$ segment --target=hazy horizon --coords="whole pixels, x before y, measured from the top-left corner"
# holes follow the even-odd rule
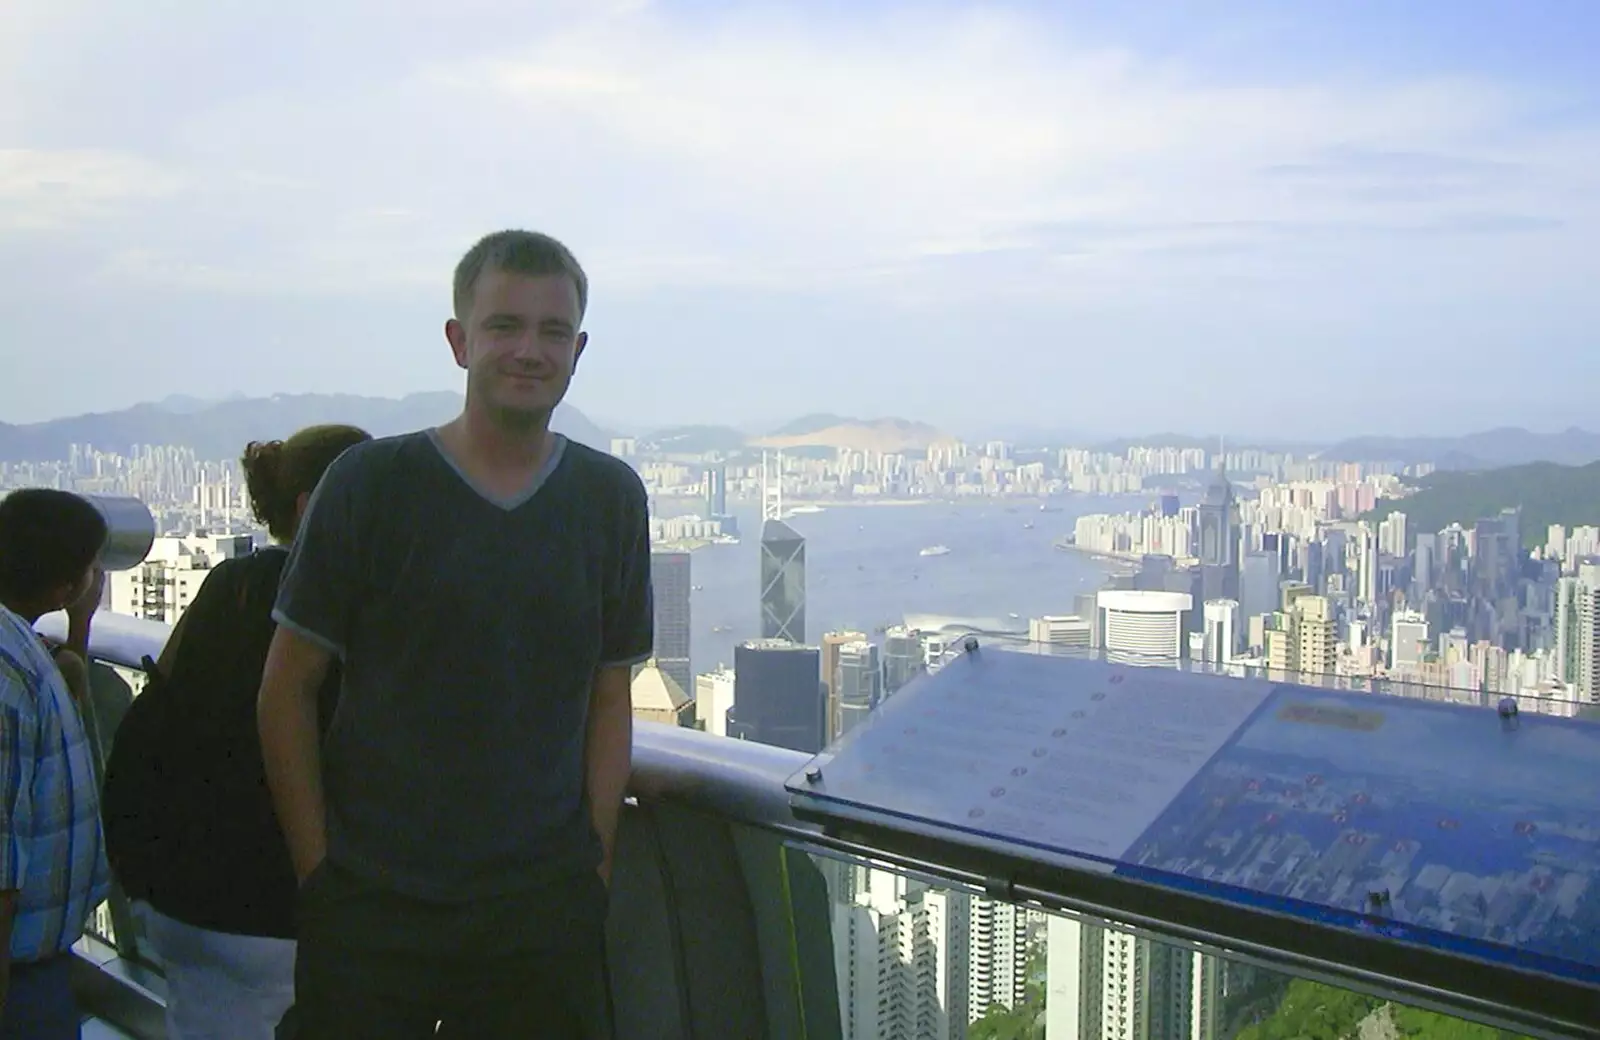
[[[646,428],[695,422],[764,427],[810,412],[904,416],[959,433],[1003,426],[1086,431],[1195,430],[1261,440],[1325,442],[1362,434],[1447,435],[1506,426],[1559,430],[1589,421],[1600,362],[1591,246],[1600,231],[1600,6],[1557,0],[1528,9],[1472,0],[1386,5],[1220,3],[1196,11],[1105,3],[766,3],[731,8],[688,0],[467,0],[451,7],[295,0],[271,7],[113,4],[100,0],[12,0],[0,49],[0,300],[10,372],[0,386],[0,422],[23,423],[183,394],[357,393],[376,397],[461,387],[442,335],[453,263],[480,234],[505,226],[538,227],[569,242],[592,277],[591,337],[570,401],[597,421]]]
[[[723,423],[694,418],[657,424],[627,423],[605,413],[578,405],[569,399],[565,401],[603,431],[618,436],[635,436],[693,426],[728,426],[753,437],[766,435],[793,421],[815,415],[832,415],[851,421],[872,422],[896,420],[933,426],[941,432],[968,440],[993,439],[1024,439],[1027,433],[1070,437],[1089,444],[1171,435],[1199,439],[1223,437],[1224,447],[1297,446],[1316,447],[1349,440],[1373,438],[1414,439],[1448,439],[1514,429],[1540,436],[1552,436],[1570,432],[1595,433],[1580,424],[1566,426],[1506,424],[1439,431],[1354,430],[1333,437],[1296,440],[1271,433],[1259,435],[1223,430],[1164,428],[1109,430],[1079,430],[1001,421],[984,426],[951,428],[915,415],[888,413],[851,415],[824,408],[777,416],[767,422]],[[398,402],[414,394],[450,394],[460,398],[461,390],[439,389],[389,396],[348,391],[264,391],[253,393],[239,391],[208,398],[178,392],[159,399],[137,401],[96,412],[76,412],[12,425],[26,425],[63,421],[148,407],[187,411],[216,407],[243,400],[263,400],[278,396],[343,395]]]

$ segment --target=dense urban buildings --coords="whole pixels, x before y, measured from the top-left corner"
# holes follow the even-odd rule
[[[1552,527],[1535,537],[1515,508],[1425,531],[1406,514],[1400,467],[1387,463],[1331,463],[1278,453],[1136,446],[1117,452],[951,443],[918,454],[839,451],[830,456],[663,456],[623,446],[652,493],[657,656],[634,677],[637,717],[815,753],[865,723],[880,704],[943,663],[970,628],[960,620],[909,616],[901,623],[808,634],[805,511],[846,502],[1026,500],[1025,509],[1086,495],[1139,495],[1067,520],[1056,549],[1105,561],[1104,588],[1063,591],[1059,611],[1005,623],[982,637],[1171,667],[1203,668],[1471,704],[1520,695],[1527,710],[1572,714],[1600,699],[1600,526]],[[1046,1036],[1223,1040],[1218,1008],[1242,984],[1223,960],[1095,924],[1052,917],[861,865],[828,870],[842,1014],[846,1037],[963,1037],[971,1023],[1028,1001],[1033,988],[1048,987]],[[216,561],[248,551],[265,536],[249,522],[236,466],[165,446],[110,453],[83,446],[57,462],[0,463],[0,485],[44,484],[94,493],[135,495],[148,502],[163,531],[144,565],[111,576],[107,599],[115,611],[175,623]],[[759,562],[749,575],[749,624],[728,663],[691,660],[694,557],[701,547],[739,538],[738,511],[760,505]],[[1382,499],[1400,504],[1379,521],[1368,516]]]

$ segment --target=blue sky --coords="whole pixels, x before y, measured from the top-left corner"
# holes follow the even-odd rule
[[[461,0],[457,4],[10,0],[0,50],[0,304],[8,378],[0,382],[0,421],[22,422],[184,393],[336,391],[389,395],[461,385],[441,335],[452,263],[479,233],[503,226],[534,226],[563,236],[591,270],[593,342],[571,400],[598,419],[633,426],[698,421],[770,426],[807,411],[906,415],[967,433],[1030,426],[1123,434],[1168,429],[1288,438],[1594,424],[1600,220],[1600,5],[1585,3],[912,4]]]

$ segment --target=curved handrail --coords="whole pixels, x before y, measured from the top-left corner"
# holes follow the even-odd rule
[[[980,855],[905,821],[887,831],[881,823],[830,830],[796,817],[784,782],[805,767],[810,756],[789,750],[655,723],[635,724],[634,767],[629,793],[644,800],[668,800],[733,822],[776,831],[806,845],[994,893],[994,897],[1031,903],[1175,940],[1221,950],[1276,970],[1367,990],[1546,1037],[1600,1037],[1599,1018],[1571,1011],[1594,997],[1591,987],[1562,984],[1559,1002],[1549,979],[1532,988],[1518,984],[1516,1001],[1488,995],[1511,982],[1509,971],[1445,954],[1427,954],[1371,936],[1355,936],[1314,928],[1251,908],[1234,908],[1175,890],[1169,892],[1110,875],[1051,868],[1009,848]],[[89,653],[97,660],[134,669],[145,655],[157,656],[171,629],[163,624],[105,612],[96,619]],[[56,614],[40,620],[39,631],[58,640],[66,634],[65,618]],[[1473,982],[1443,982],[1445,969],[1458,973],[1472,969]],[[1028,876],[991,873],[996,862],[1009,870],[1027,867]]]
[[[637,797],[674,800],[742,823],[805,834],[820,834],[820,827],[795,819],[783,782],[803,768],[810,756],[787,749],[714,735],[661,723],[635,721],[634,756],[630,793]],[[158,657],[172,629],[164,623],[104,611],[96,615],[91,632],[90,655],[97,661],[138,670],[143,656]],[[41,617],[37,629],[51,639],[65,639],[67,624],[63,613]]]

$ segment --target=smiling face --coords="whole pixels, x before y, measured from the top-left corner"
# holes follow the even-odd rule
[[[458,365],[468,372],[467,408],[480,409],[498,424],[518,429],[547,425],[553,410],[564,396],[588,338],[580,329],[582,310],[575,280],[563,274],[529,275],[489,267],[477,278],[467,312],[446,324],[446,333]]]

